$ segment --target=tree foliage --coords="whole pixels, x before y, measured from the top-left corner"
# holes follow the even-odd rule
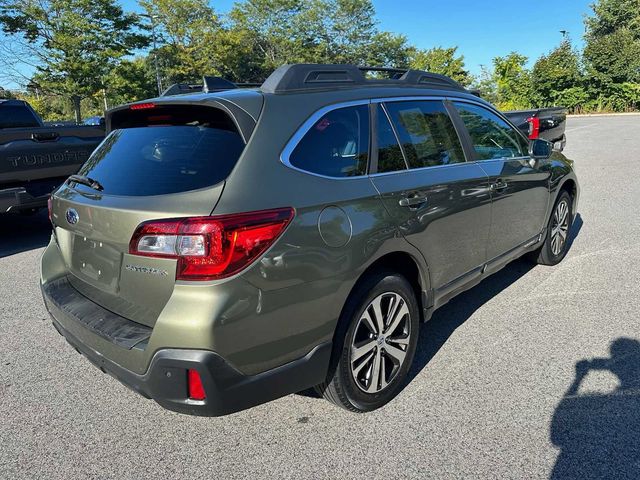
[[[437,47],[426,50],[417,50],[413,53],[411,61],[411,67],[445,75],[455,80],[464,86],[470,85],[472,79],[465,67],[464,56],[457,54],[457,47],[444,48],[440,47]]]
[[[121,58],[146,45],[147,37],[135,31],[139,21],[136,15],[124,13],[120,6],[109,0],[9,0],[0,4],[0,24],[5,33],[14,35],[21,43],[21,53],[29,56],[36,68],[33,80],[43,89],[63,96],[74,101],[76,120],[80,120],[80,99],[91,95],[105,87],[104,80]],[[11,58],[5,58],[5,62],[12,62]]]
[[[530,65],[528,58],[516,52],[495,58],[490,68],[483,66],[478,76],[472,76],[466,66],[464,57],[455,46],[420,49],[410,44],[405,36],[382,30],[377,21],[372,0],[238,0],[226,14],[216,11],[208,0],[139,0],[143,14],[126,13],[115,0],[0,0],[0,25],[7,35],[0,46],[0,79],[17,79],[28,89],[25,94],[48,119],[68,118],[72,112],[79,118],[81,109],[93,115],[111,106],[156,95],[156,60],[163,87],[177,82],[199,83],[203,75],[219,75],[237,82],[261,82],[276,68],[285,63],[350,63],[364,65],[419,68],[449,76],[462,84],[479,90],[485,98],[504,109],[516,109],[562,105],[576,111],[640,109],[640,0],[594,0],[592,15],[586,18],[585,49],[579,52],[568,38]]]

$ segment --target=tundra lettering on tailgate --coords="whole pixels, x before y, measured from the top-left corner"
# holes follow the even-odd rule
[[[16,168],[19,167],[39,165],[67,163],[71,164],[78,163],[83,163],[88,159],[90,152],[86,151],[73,151],[69,152],[59,152],[16,156],[8,157],[8,161],[11,166]]]

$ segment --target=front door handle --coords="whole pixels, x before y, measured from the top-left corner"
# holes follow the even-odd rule
[[[416,208],[426,203],[427,203],[427,196],[411,195],[410,196],[402,197],[399,201],[399,205],[403,207]]]
[[[505,190],[508,186],[506,182],[501,180],[497,180],[495,183],[491,184],[490,188],[491,188],[492,191],[501,191]]]

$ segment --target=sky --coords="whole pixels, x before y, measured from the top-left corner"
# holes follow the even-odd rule
[[[540,55],[548,52],[560,43],[562,36],[559,30],[566,30],[575,44],[582,47],[582,37],[584,33],[583,17],[591,12],[589,5],[593,0],[538,0],[534,1],[500,0],[484,1],[470,0],[373,0],[376,9],[380,29],[406,35],[410,43],[420,48],[459,46],[458,53],[464,55],[467,69],[473,74],[479,74],[482,65],[491,66],[493,58],[517,51],[529,57],[531,66]],[[218,13],[225,14],[232,6],[235,0],[211,0],[211,4]],[[140,10],[136,0],[122,0],[125,10]],[[4,85],[14,89],[16,85]]]

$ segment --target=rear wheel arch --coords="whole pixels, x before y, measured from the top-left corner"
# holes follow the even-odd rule
[[[382,272],[395,273],[402,275],[412,286],[421,316],[426,307],[430,307],[429,302],[423,293],[429,291],[430,286],[427,266],[422,266],[413,255],[405,251],[394,251],[383,255],[374,261],[361,273],[344,300],[333,336],[333,349],[328,372],[330,376],[337,364],[346,332],[349,326],[350,319],[345,318],[345,310],[354,296],[371,277]]]

